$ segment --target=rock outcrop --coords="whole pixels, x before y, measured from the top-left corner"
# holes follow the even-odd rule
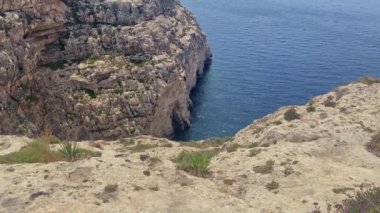
[[[189,100],[189,92],[196,84],[197,76],[202,75],[205,63],[210,59],[211,54],[204,35],[201,31],[194,17],[175,0],[19,0],[0,0],[0,134],[16,134],[37,135],[46,130],[51,131],[56,135],[66,139],[108,139],[143,134],[159,136],[171,136],[175,128],[184,129],[190,125]]]
[[[312,212],[316,205],[321,207],[319,212],[327,212],[327,204],[335,205],[362,188],[366,188],[372,185],[380,186],[380,158],[367,145],[375,135],[380,135],[380,83],[367,84],[356,83],[341,87],[327,94],[315,98],[305,106],[297,106],[285,107],[255,122],[241,131],[233,138],[223,144],[209,140],[202,143],[210,146],[220,145],[220,152],[212,158],[210,169],[211,175],[205,178],[194,177],[181,170],[171,160],[184,150],[194,150],[207,149],[207,146],[184,145],[164,139],[142,136],[113,142],[95,141],[82,142],[80,146],[102,152],[102,157],[86,159],[75,162],[58,162],[46,164],[30,164],[0,165],[0,212],[110,212],[188,212]],[[0,140],[0,155],[16,151],[29,142],[30,139],[4,135]],[[140,152],[132,151],[133,144],[140,144]],[[141,144],[147,144],[144,151]],[[289,109],[294,115],[288,115]]]

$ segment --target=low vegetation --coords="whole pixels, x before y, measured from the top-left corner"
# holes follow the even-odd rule
[[[104,192],[108,193],[112,193],[117,191],[118,187],[118,184],[109,184],[105,186],[104,191]]]
[[[235,152],[242,146],[238,145],[240,144],[234,143],[233,144],[227,147],[226,150],[227,152],[232,153],[230,152]]]
[[[187,172],[192,175],[200,177],[205,177],[209,174],[209,170],[208,168],[211,161],[211,158],[217,154],[219,150],[215,149],[211,149],[213,150],[201,151],[197,151],[193,152],[187,151],[183,151],[172,161],[178,164],[178,168]]]
[[[355,196],[348,199],[344,200],[341,206],[341,212],[347,213],[360,212],[376,213],[380,212],[380,188],[376,187],[377,188],[372,188],[365,190],[364,190],[357,192]]]
[[[91,99],[96,99],[97,97],[96,93],[94,93],[96,92],[90,89],[86,89],[85,92]]]
[[[250,157],[254,157],[258,155],[260,153],[261,153],[262,150],[260,149],[253,149],[251,150],[250,151],[250,152],[248,156]]]
[[[370,77],[364,77],[360,79],[359,82],[362,83],[369,85],[371,85],[376,83],[380,83],[380,78]]]
[[[125,146],[130,146],[135,144],[135,140],[132,138],[124,138],[126,139],[121,139],[120,142]]]
[[[323,103],[325,107],[329,107],[334,108],[336,107],[336,103],[333,99],[335,98],[332,96],[328,96],[328,98],[323,102],[325,103]]]
[[[79,147],[77,143],[73,142],[65,142],[60,145],[60,149],[59,151],[62,156],[67,160],[69,161],[73,161],[86,157],[98,157],[102,154],[99,152],[92,152],[92,151],[80,148]]]
[[[19,151],[0,156],[0,163],[4,164],[27,163],[48,163],[58,161],[65,161],[63,160],[72,161],[77,160],[84,157],[93,157],[100,156],[101,153],[79,148],[75,143],[71,143],[67,142],[62,144],[60,150],[56,151],[50,149],[49,142],[43,138],[37,139],[19,150]]]
[[[39,140],[35,140],[19,150],[19,151],[11,153],[6,155],[0,156],[0,163],[4,164],[27,163],[47,163],[56,161],[63,160],[63,158],[60,154],[59,152],[51,151],[47,143],[42,142],[44,141]]]
[[[295,108],[290,108],[292,109],[287,110],[284,115],[284,119],[287,121],[291,121],[294,120],[302,118],[300,117],[302,116],[298,113],[297,112]]]
[[[224,144],[225,142],[230,141],[233,139],[230,137],[222,137],[220,138],[210,138],[201,142],[196,141],[194,142],[185,142],[181,143],[181,146],[194,147],[194,148],[205,149],[213,147],[218,147]]]
[[[328,204],[326,212],[347,213],[380,213],[380,187],[372,187],[365,190],[361,190],[354,195],[338,204],[334,205]],[[323,212],[318,204],[319,203],[314,203],[314,210],[310,211],[313,213],[319,213]],[[354,190],[351,188],[343,188],[343,191],[339,189],[338,191],[334,190],[335,193],[343,193],[348,190]]]
[[[265,185],[266,189],[270,191],[275,190],[279,188],[279,183],[278,183],[274,181],[271,182],[267,184],[266,183],[266,187]]]
[[[136,145],[131,147],[127,147],[127,149],[131,151],[132,153],[143,152],[150,149],[157,148],[158,146],[159,145],[147,144],[138,144]]]
[[[46,67],[49,68],[53,70],[63,69],[64,68],[66,63],[68,62],[64,60],[58,60],[53,62],[52,62],[41,65],[42,67]]]
[[[367,150],[372,153],[379,157],[380,157],[380,133],[377,134],[373,136],[372,136],[371,140],[366,146]]]
[[[269,174],[273,172],[273,167],[275,163],[273,160],[269,160],[265,163],[267,164],[263,166],[257,166],[253,167],[254,172],[257,173],[265,174]]]
[[[346,187],[342,187],[344,188],[334,188],[333,191],[334,193],[339,194],[344,194],[348,191],[354,190],[354,188]]]
[[[316,108],[312,105],[308,105],[308,107],[306,109],[307,112],[310,113],[317,111],[316,110]]]

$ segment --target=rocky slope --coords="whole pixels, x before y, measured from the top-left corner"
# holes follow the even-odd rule
[[[297,106],[285,107],[255,122],[238,133],[233,139],[220,145],[220,152],[212,158],[209,177],[203,178],[192,176],[181,170],[171,160],[183,150],[198,150],[205,147],[190,147],[164,139],[144,136],[112,142],[98,141],[84,142],[80,145],[102,153],[101,157],[86,159],[75,162],[60,162],[45,164],[28,164],[0,165],[0,211],[9,212],[111,212],[178,212],[312,212],[315,203],[321,206],[321,211],[326,213],[327,204],[335,204],[361,188],[366,188],[372,184],[380,186],[380,158],[366,148],[374,135],[380,133],[380,83],[366,84],[362,82],[343,86],[327,94],[315,98],[305,106]],[[28,138],[9,136],[3,136],[0,140],[0,154],[12,153],[29,142]],[[133,152],[133,144],[148,144],[151,146],[143,152]]]
[[[58,136],[69,139],[109,139],[141,134],[147,134],[159,136],[170,136],[175,128],[183,129],[190,125],[189,98],[190,90],[195,86],[198,75],[202,74],[205,62],[209,61],[211,54],[206,39],[193,16],[175,0],[17,0],[0,0],[0,134],[15,134],[38,135],[45,129],[51,129]]]

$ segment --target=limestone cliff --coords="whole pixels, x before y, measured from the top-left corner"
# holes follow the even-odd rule
[[[227,212],[250,212],[254,213],[285,212],[328,212],[328,203],[333,207],[362,188],[367,188],[372,185],[380,186],[380,82],[378,83],[356,83],[340,87],[329,93],[315,98],[306,105],[285,107],[253,123],[228,141],[211,139],[199,144],[194,143],[182,144],[148,136],[141,136],[113,142],[95,141],[82,142],[79,146],[103,153],[101,157],[80,160],[75,162],[57,162],[46,164],[0,164],[0,212],[151,212]],[[196,177],[178,169],[177,164],[171,160],[184,150],[198,151],[212,150],[218,147],[220,151],[212,159],[209,169],[210,174],[204,178]],[[0,139],[0,155],[10,153],[29,143],[30,139],[3,135]],[[314,211],[314,203],[321,207],[320,211]],[[58,145],[51,145],[53,150]],[[374,146],[368,146],[372,141]]]
[[[211,54],[206,39],[193,16],[175,0],[17,0],[0,0],[0,134],[17,134],[38,135],[45,129],[51,129],[54,134],[67,139],[107,139],[142,134],[149,134],[159,136],[171,136],[175,127],[182,129],[190,126],[189,93],[196,83],[197,76],[202,74],[205,62],[209,61]]]

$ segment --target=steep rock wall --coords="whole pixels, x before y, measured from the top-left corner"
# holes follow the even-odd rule
[[[105,0],[28,0],[21,1],[1,0],[0,5],[0,134],[19,134],[36,135],[47,129],[51,129],[54,134],[67,139],[110,139],[118,137],[142,134],[150,134],[158,136],[171,136],[175,128],[187,128],[190,124],[189,101],[189,93],[196,83],[197,76],[203,72],[204,65],[212,56],[206,40],[194,17],[175,0],[121,0],[117,1]]]

